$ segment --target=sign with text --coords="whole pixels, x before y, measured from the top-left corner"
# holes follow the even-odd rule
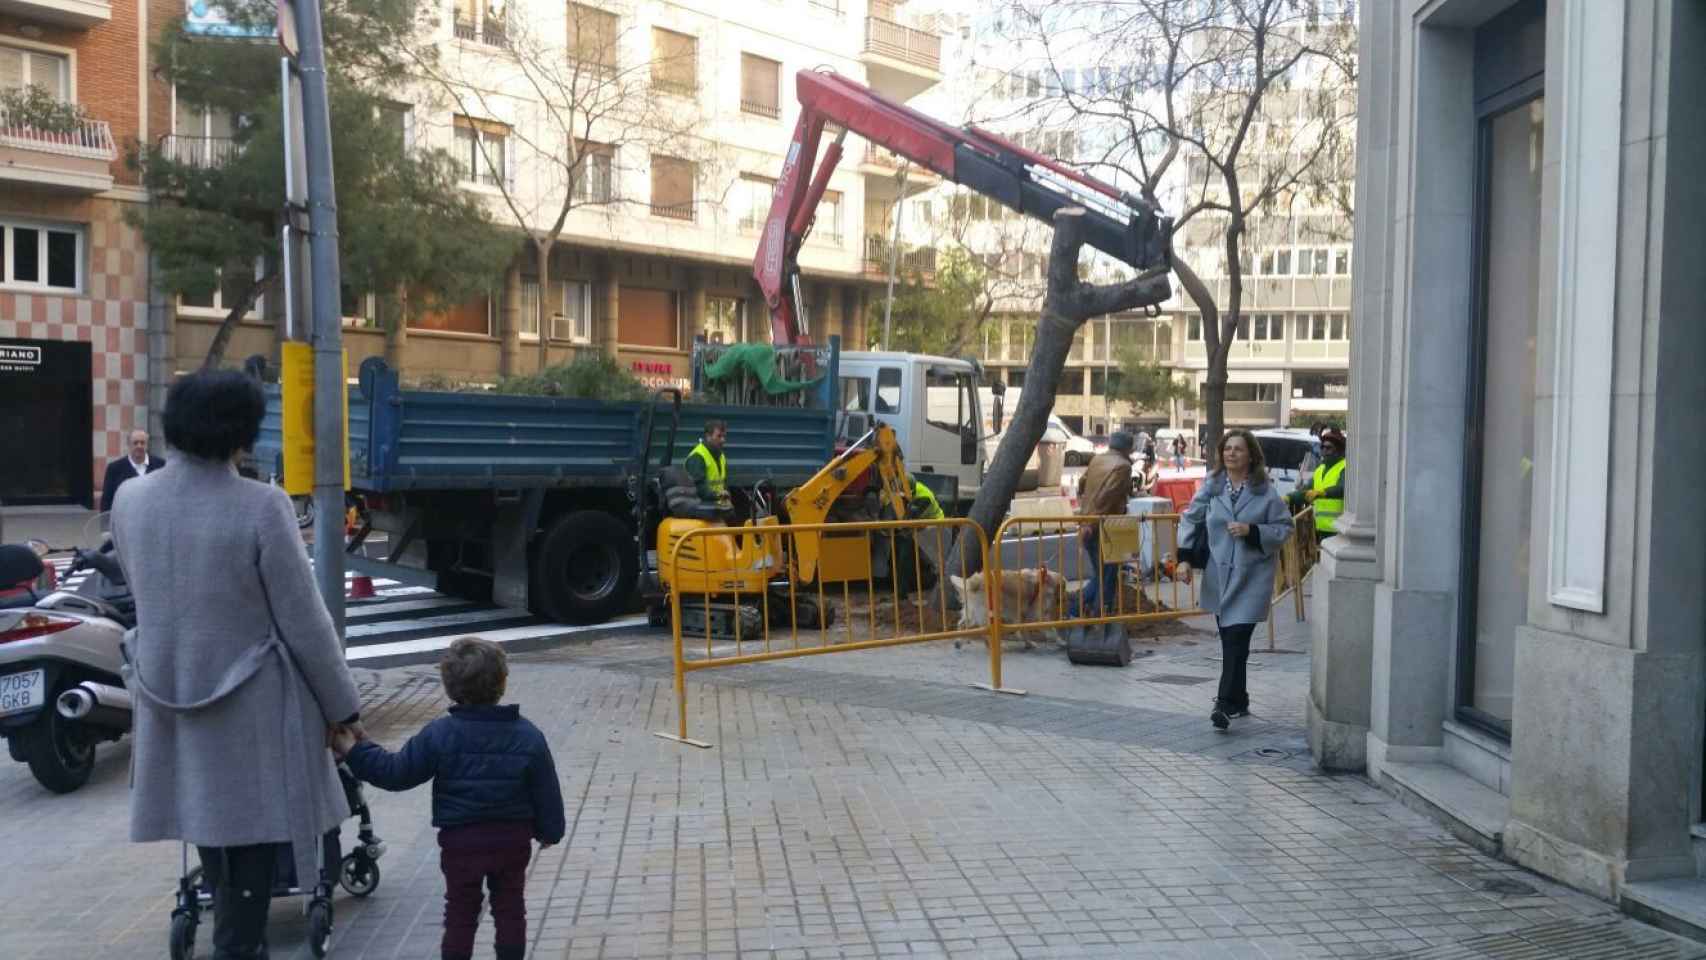
[[[254,39],[272,39],[277,35],[277,20],[235,16],[229,6],[219,0],[186,0],[184,30],[191,35]],[[242,10],[242,5],[235,4],[238,10]]]
[[[42,347],[0,342],[0,371],[31,373],[40,368],[43,358]]]
[[[628,359],[629,371],[644,385],[650,388],[674,387],[686,392],[691,389],[691,380],[677,373],[676,362],[668,358]]]
[[[314,359],[311,345],[303,342],[286,342],[282,348],[281,390],[284,473],[283,482],[285,491],[293,496],[308,495],[313,491],[316,456],[314,422]],[[343,486],[347,491],[350,487],[348,391],[346,387],[343,399]],[[348,374],[348,356],[345,350],[342,360],[345,382]]]

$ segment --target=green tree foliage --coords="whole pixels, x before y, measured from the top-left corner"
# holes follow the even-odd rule
[[[1165,412],[1174,399],[1193,400],[1195,394],[1190,386],[1175,379],[1167,368],[1156,364],[1139,350],[1128,347],[1120,351],[1118,357],[1118,370],[1109,379],[1106,389],[1107,400],[1130,403],[1136,412]]]
[[[405,73],[400,51],[417,42],[417,6],[410,0],[326,0],[324,14],[342,281],[346,297],[377,294],[391,322],[404,322],[393,307],[405,291],[411,310],[460,303],[494,286],[516,249],[516,242],[493,223],[482,202],[460,189],[455,162],[445,150],[405,150],[399,121],[384,93]],[[204,363],[217,367],[236,321],[280,279],[280,215],[285,206],[285,168],[278,47],[276,42],[185,36],[181,19],[169,22],[155,42],[155,60],[180,101],[232,120],[230,140],[190,137],[137,147],[130,157],[156,201],[128,215],[157,256],[158,280],[165,292],[202,297],[224,285],[228,313]],[[223,0],[229,19],[236,24],[270,23],[277,14],[274,0]]]
[[[896,287],[891,319],[892,335],[887,349],[944,356],[959,356],[977,341],[989,316],[994,299],[988,295],[988,280],[986,268],[963,248],[947,248],[934,258],[933,272],[916,251],[903,255]],[[881,346],[885,304],[881,295],[870,304],[866,325],[871,346]]]

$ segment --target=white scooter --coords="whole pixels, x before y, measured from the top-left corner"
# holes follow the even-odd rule
[[[12,759],[27,764],[39,783],[55,793],[70,793],[86,783],[93,769],[97,743],[119,739],[131,728],[132,701],[120,678],[123,632],[135,623],[134,604],[115,556],[76,548],[67,575],[89,569],[90,573],[75,590],[57,589],[45,559],[54,551],[39,540],[26,544],[0,544],[0,730]]]

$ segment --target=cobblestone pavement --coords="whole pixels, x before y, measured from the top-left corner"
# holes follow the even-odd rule
[[[700,751],[650,736],[675,721],[666,642],[654,635],[516,656],[510,695],[553,741],[570,809],[568,840],[534,860],[527,895],[535,959],[611,957],[1310,957],[1419,955],[1431,957],[1704,957],[1706,949],[1625,920],[1609,906],[1477,853],[1360,778],[1311,771],[1302,737],[1306,630],[1284,624],[1278,653],[1256,653],[1250,675],[1257,716],[1217,735],[1205,719],[1218,666],[1212,635],[1199,623],[1164,641],[1147,643],[1130,669],[1072,668],[1059,651],[1008,652],[1005,678],[1029,697],[997,696],[965,686],[987,676],[984,651],[937,644],[706,671],[689,683],[691,732],[716,744]],[[126,844],[126,745],[106,748],[92,784],[69,797],[48,797],[17,763],[0,767],[0,845],[9,855],[0,883],[0,959],[163,957],[178,848]],[[442,890],[426,789],[404,794],[369,792],[379,831],[389,843],[381,887],[365,902],[339,895],[333,958],[436,958]],[[394,746],[444,708],[433,670],[360,671],[372,734]],[[273,957],[307,957],[299,899],[274,905]]]

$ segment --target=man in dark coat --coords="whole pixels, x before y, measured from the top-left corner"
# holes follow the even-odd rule
[[[133,430],[128,437],[128,452],[126,456],[110,461],[105,471],[100,504],[100,512],[110,512],[119,486],[128,480],[163,468],[166,464],[163,459],[148,453],[149,436],[145,430]]]

